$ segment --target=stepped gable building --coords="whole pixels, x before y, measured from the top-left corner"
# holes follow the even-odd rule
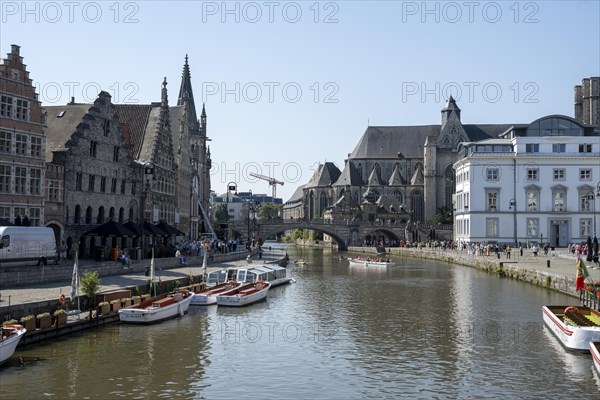
[[[93,104],[78,104],[73,101],[65,106],[53,106],[44,108],[47,118],[47,143],[45,155],[48,171],[54,173],[47,181],[49,187],[65,187],[62,196],[49,196],[46,206],[47,213],[56,214],[56,218],[47,222],[66,240],[69,247],[78,242],[84,233],[112,219],[121,223],[135,218],[139,213],[139,168],[132,162],[130,145],[119,128],[119,118],[109,93],[101,91]],[[101,244],[90,237],[80,241],[79,249],[83,257],[89,255],[93,246]],[[63,219],[59,219],[61,214],[58,210],[62,210]]]
[[[44,207],[45,198],[44,185],[45,173],[44,150],[46,145],[45,120],[39,99],[25,65],[18,45],[11,45],[11,51],[6,58],[0,59],[0,218],[11,223],[35,226],[43,226],[45,222]]]
[[[494,138],[509,128],[511,124],[461,124],[461,110],[451,96],[441,111],[441,124],[420,126],[369,126],[352,152],[348,155],[342,173],[333,181],[330,191],[324,189],[311,195],[311,186],[304,188],[303,208],[313,211],[304,215],[308,219],[321,216],[327,207],[332,213],[340,216],[347,214],[346,218],[369,220],[383,219],[407,222],[410,218],[415,222],[427,222],[433,219],[439,209],[444,208],[453,209],[452,198],[455,188],[455,182],[453,165],[458,159],[457,146],[462,142]]]

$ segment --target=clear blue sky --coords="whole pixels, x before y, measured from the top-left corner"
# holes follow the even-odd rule
[[[258,172],[285,181],[285,186],[278,186],[277,196],[287,200],[297,186],[307,182],[318,162],[333,161],[340,169],[368,125],[423,125],[440,123],[440,111],[447,96],[452,93],[461,108],[463,123],[527,123],[547,114],[573,115],[573,88],[582,78],[600,75],[600,12],[599,1],[492,2],[350,1],[316,2],[259,1],[255,2],[148,1],[128,2],[37,2],[1,1],[0,50],[3,58],[13,44],[18,44],[44,105],[65,104],[73,94],[78,102],[91,102],[99,87],[111,93],[115,102],[127,103],[159,101],[162,78],[167,77],[171,105],[176,102],[185,54],[189,55],[194,93],[200,111],[202,100],[206,101],[213,165],[212,188],[219,193],[225,192],[228,181],[237,181],[239,190],[270,194],[268,183],[248,177],[248,172]]]

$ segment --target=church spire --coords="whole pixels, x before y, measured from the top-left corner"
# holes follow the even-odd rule
[[[189,65],[188,60],[188,56],[186,53],[185,60],[182,75],[182,79],[178,99],[177,105],[182,105],[187,98],[193,102],[193,93],[191,83],[191,77]]]
[[[165,76],[162,84],[161,97],[161,106],[166,107],[168,107],[168,103],[167,86],[167,80]]]

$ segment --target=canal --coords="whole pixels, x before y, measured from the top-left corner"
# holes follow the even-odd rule
[[[600,376],[594,371],[590,355],[567,353],[542,323],[541,306],[545,304],[576,304],[574,298],[519,282],[498,278],[476,269],[412,259],[396,259],[397,267],[385,269],[369,269],[350,267],[333,252],[290,247],[291,259],[306,258],[307,266],[290,265],[289,272],[298,283],[272,289],[266,302],[240,309],[230,309],[218,307],[194,308],[185,317],[150,326],[112,325],[43,344],[20,348],[0,372],[0,396],[3,400],[27,398],[84,399],[141,399],[160,398],[213,399],[254,398],[266,399],[459,398],[559,398],[584,399],[597,398],[600,388]]]

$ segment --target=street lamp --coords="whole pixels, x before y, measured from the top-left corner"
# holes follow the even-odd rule
[[[252,195],[252,191],[251,189],[249,190],[250,198],[248,202],[247,221],[247,243],[246,247],[249,251],[251,247],[250,230],[250,222],[252,209],[253,207],[252,202],[253,200]]]
[[[144,249],[145,245],[144,240],[144,234],[145,212],[145,205],[146,199],[151,188],[152,183],[156,180],[154,173],[154,165],[150,162],[146,162],[144,165],[144,176],[142,188],[141,205],[140,209],[141,243],[141,252],[140,259],[144,259]]]
[[[513,223],[514,239],[515,247],[518,247],[517,225],[517,204],[515,199],[514,198],[509,200],[509,209],[514,211],[513,212]]]
[[[237,196],[237,183],[235,182],[229,182],[227,185],[227,196],[226,194],[227,202],[227,210],[226,219],[227,231],[226,236],[227,234],[226,240],[229,240],[230,235],[229,214],[229,195],[232,190]]]

